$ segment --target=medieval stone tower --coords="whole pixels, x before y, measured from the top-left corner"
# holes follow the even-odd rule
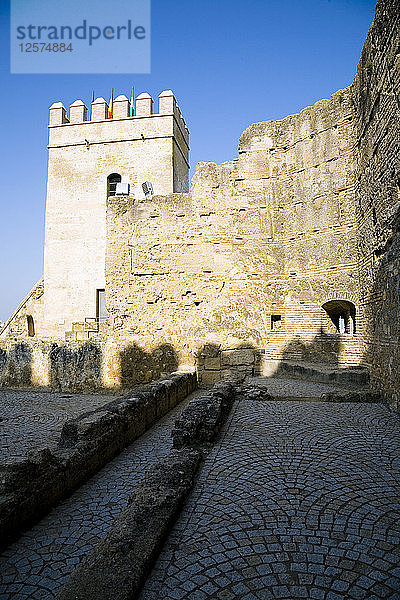
[[[74,323],[102,317],[105,285],[106,207],[107,196],[116,194],[116,182],[126,183],[124,194],[136,199],[145,197],[141,184],[147,181],[152,183],[155,195],[188,191],[188,171],[189,133],[172,92],[164,90],[159,97],[159,112],[153,114],[153,100],[149,94],[143,92],[136,100],[135,116],[130,116],[130,102],[124,95],[118,96],[114,102],[112,118],[108,118],[108,105],[102,97],[92,103],[91,121],[87,119],[87,108],[79,99],[70,106],[69,120],[62,104],[57,102],[50,107],[48,172],[44,263],[44,312],[36,317],[36,332],[38,336],[64,337]]]

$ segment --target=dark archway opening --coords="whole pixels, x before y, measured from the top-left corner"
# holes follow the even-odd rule
[[[31,315],[27,315],[27,320],[28,336],[30,337],[34,337],[35,335],[35,326],[33,317]]]
[[[107,178],[107,196],[115,196],[116,194],[117,184],[121,182],[121,175],[120,175],[116,173],[111,173]]]
[[[322,307],[329,319],[331,332],[342,334],[355,334],[356,330],[356,310],[355,306],[352,302],[344,300],[331,300],[322,305]]]

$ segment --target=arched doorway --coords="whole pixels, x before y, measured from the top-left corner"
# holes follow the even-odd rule
[[[121,182],[121,175],[120,175],[116,173],[111,173],[107,178],[107,196],[115,196],[116,192],[117,184]]]
[[[356,307],[352,302],[345,300],[332,300],[323,304],[322,307],[327,317],[328,329],[329,333],[349,334],[354,335],[356,331]]]
[[[35,326],[33,317],[31,315],[27,315],[26,320],[27,318],[27,322],[28,336],[30,337],[34,337],[35,335]]]

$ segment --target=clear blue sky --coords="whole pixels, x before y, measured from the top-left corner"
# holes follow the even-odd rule
[[[191,165],[206,160],[220,162],[236,157],[239,135],[252,122],[280,118],[292,114],[350,84],[354,77],[363,44],[374,15],[375,1],[366,0],[152,0],[152,71],[150,75],[9,75],[9,5],[7,0],[0,0],[1,36],[0,68],[1,162],[2,166],[0,260],[0,320],[5,320],[42,274],[46,183],[48,107],[55,101],[62,101],[66,107],[78,98],[90,104],[92,91],[108,99],[112,86],[116,94],[128,94],[133,83],[136,93],[147,90],[155,99],[163,89],[173,89],[191,133]]]

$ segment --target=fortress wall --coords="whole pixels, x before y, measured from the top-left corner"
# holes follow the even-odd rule
[[[106,287],[106,303],[109,315],[105,332],[94,342],[101,345],[95,383],[116,386],[148,381],[185,364],[197,364],[203,381],[212,382],[233,371],[273,373],[280,360],[311,361],[346,367],[367,363],[371,366],[373,382],[396,406],[399,386],[400,207],[399,58],[399,18],[395,0],[379,0],[353,85],[285,119],[252,124],[241,136],[237,159],[220,164],[198,163],[189,193],[171,193],[187,189],[188,132],[172,92],[160,94],[159,115],[152,114],[152,100],[147,93],[137,98],[137,117],[128,117],[127,98],[116,99],[115,119],[105,120],[106,101],[94,102],[90,123],[82,102],[73,103],[69,123],[62,105],[53,105],[50,120],[49,191],[46,220],[45,291],[26,298],[4,332],[8,346],[0,355],[4,379],[25,378],[27,356],[37,382],[44,380],[49,353],[28,340],[33,353],[17,345],[27,337],[27,315],[35,315],[38,339],[60,340],[71,323],[95,315],[95,287]],[[355,326],[340,335],[322,305],[331,301],[352,302],[355,308]],[[116,171],[133,184],[130,197],[106,198],[106,174]],[[147,200],[137,191],[145,179],[153,182],[156,195]],[[68,311],[71,306],[68,324],[54,326]],[[58,360],[49,371],[60,375]]]
[[[353,364],[361,362],[357,336],[344,334],[339,337],[332,328],[322,305],[329,300],[348,300],[358,306],[358,287],[354,198],[354,133],[351,91],[347,88],[334,94],[330,100],[322,100],[294,115],[280,121],[253,124],[241,135],[237,179],[242,193],[259,200],[264,228],[263,234],[269,243],[265,247],[270,268],[263,274],[266,280],[263,292],[267,314],[282,314],[281,326],[275,331],[271,331],[266,342],[266,354],[274,358],[282,357]]]
[[[120,174],[123,182],[129,182],[133,197],[143,198],[142,183],[151,180],[155,193],[170,194],[177,188],[187,190],[188,165],[188,132],[172,93],[168,91],[160,95],[159,113],[152,114],[152,98],[144,92],[136,100],[136,116],[129,117],[129,100],[123,95],[115,99],[113,119],[106,118],[108,105],[101,97],[92,103],[91,120],[86,120],[87,110],[80,100],[71,105],[69,121],[61,103],[54,104],[50,110],[48,184],[46,208],[45,267],[44,272],[46,309],[43,320],[38,326],[38,335],[62,338],[72,329],[72,323],[96,317],[96,290],[105,288],[106,208],[107,178],[112,172]]]
[[[400,371],[400,142],[400,53],[400,16],[397,0],[378,0],[375,20],[371,27],[362,53],[353,87],[357,135],[357,158],[356,203],[359,228],[359,250],[360,270],[363,350],[370,365],[373,384],[384,392],[394,408],[399,407]]]
[[[271,360],[286,358],[326,361],[332,364],[355,365],[361,360],[356,336],[335,334],[321,304],[334,299],[349,300],[358,306],[358,288],[354,199],[354,134],[350,90],[345,90],[283,121],[254,124],[243,133],[239,147],[239,159],[221,164],[201,163],[197,166],[190,193],[155,197],[142,201],[110,199],[107,209],[106,299],[109,315],[110,363],[111,380],[118,370],[118,357],[126,344],[136,343],[149,352],[161,342],[174,348],[180,363],[201,363],[210,382],[234,365],[241,370],[262,368]],[[257,358],[245,352],[246,348],[254,348]],[[282,318],[273,324],[273,315]]]
[[[40,329],[40,323],[43,322],[44,302],[44,282],[42,277],[34,286],[13,313],[1,329],[0,334],[0,340],[5,341],[9,340],[16,341],[21,341],[37,335],[38,323]],[[32,319],[30,328],[28,318]]]

